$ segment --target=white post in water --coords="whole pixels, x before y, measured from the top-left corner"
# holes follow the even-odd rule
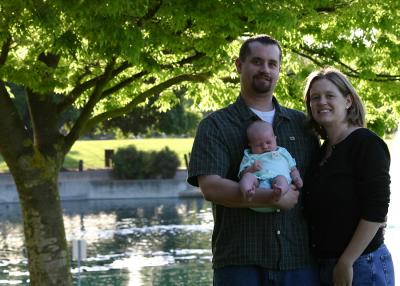
[[[72,243],[72,258],[73,260],[77,260],[78,272],[78,286],[80,286],[81,285],[80,280],[80,262],[86,260],[87,256],[87,252],[86,241],[81,239],[77,239],[79,240],[73,240]]]

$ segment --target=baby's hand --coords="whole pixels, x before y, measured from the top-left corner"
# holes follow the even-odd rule
[[[260,161],[255,161],[253,164],[246,168],[243,172],[243,174],[248,173],[253,173],[258,171],[262,169],[262,165]]]
[[[256,160],[253,164],[252,167],[255,171],[258,171],[262,169],[262,165],[261,161]]]
[[[300,176],[296,176],[298,177],[293,178],[293,182],[297,189],[299,189],[303,187],[303,182]]]

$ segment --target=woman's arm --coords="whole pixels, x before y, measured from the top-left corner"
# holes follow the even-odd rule
[[[334,285],[352,285],[353,275],[353,264],[360,256],[374,237],[380,227],[381,227],[382,223],[376,222],[372,222],[361,219],[353,235],[351,240],[347,246],[345,250],[340,257],[334,269],[333,274],[333,279]]]

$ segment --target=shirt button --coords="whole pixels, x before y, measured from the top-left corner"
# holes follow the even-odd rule
[[[280,235],[281,232],[279,231],[281,230],[277,230],[276,233],[278,235]]]
[[[312,245],[312,248],[315,248],[316,246],[316,244],[314,242]]]

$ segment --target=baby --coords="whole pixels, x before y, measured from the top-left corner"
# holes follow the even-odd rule
[[[303,182],[301,178],[294,159],[285,148],[277,146],[276,139],[273,130],[272,125],[264,121],[259,120],[250,124],[247,130],[248,144],[251,149],[245,149],[244,156],[240,165],[239,177],[242,177],[239,183],[240,189],[246,198],[250,201],[254,195],[257,187],[261,188],[272,189],[283,196],[289,189],[292,182],[298,188],[303,187]],[[253,210],[261,212],[274,212],[276,208],[253,208]]]

